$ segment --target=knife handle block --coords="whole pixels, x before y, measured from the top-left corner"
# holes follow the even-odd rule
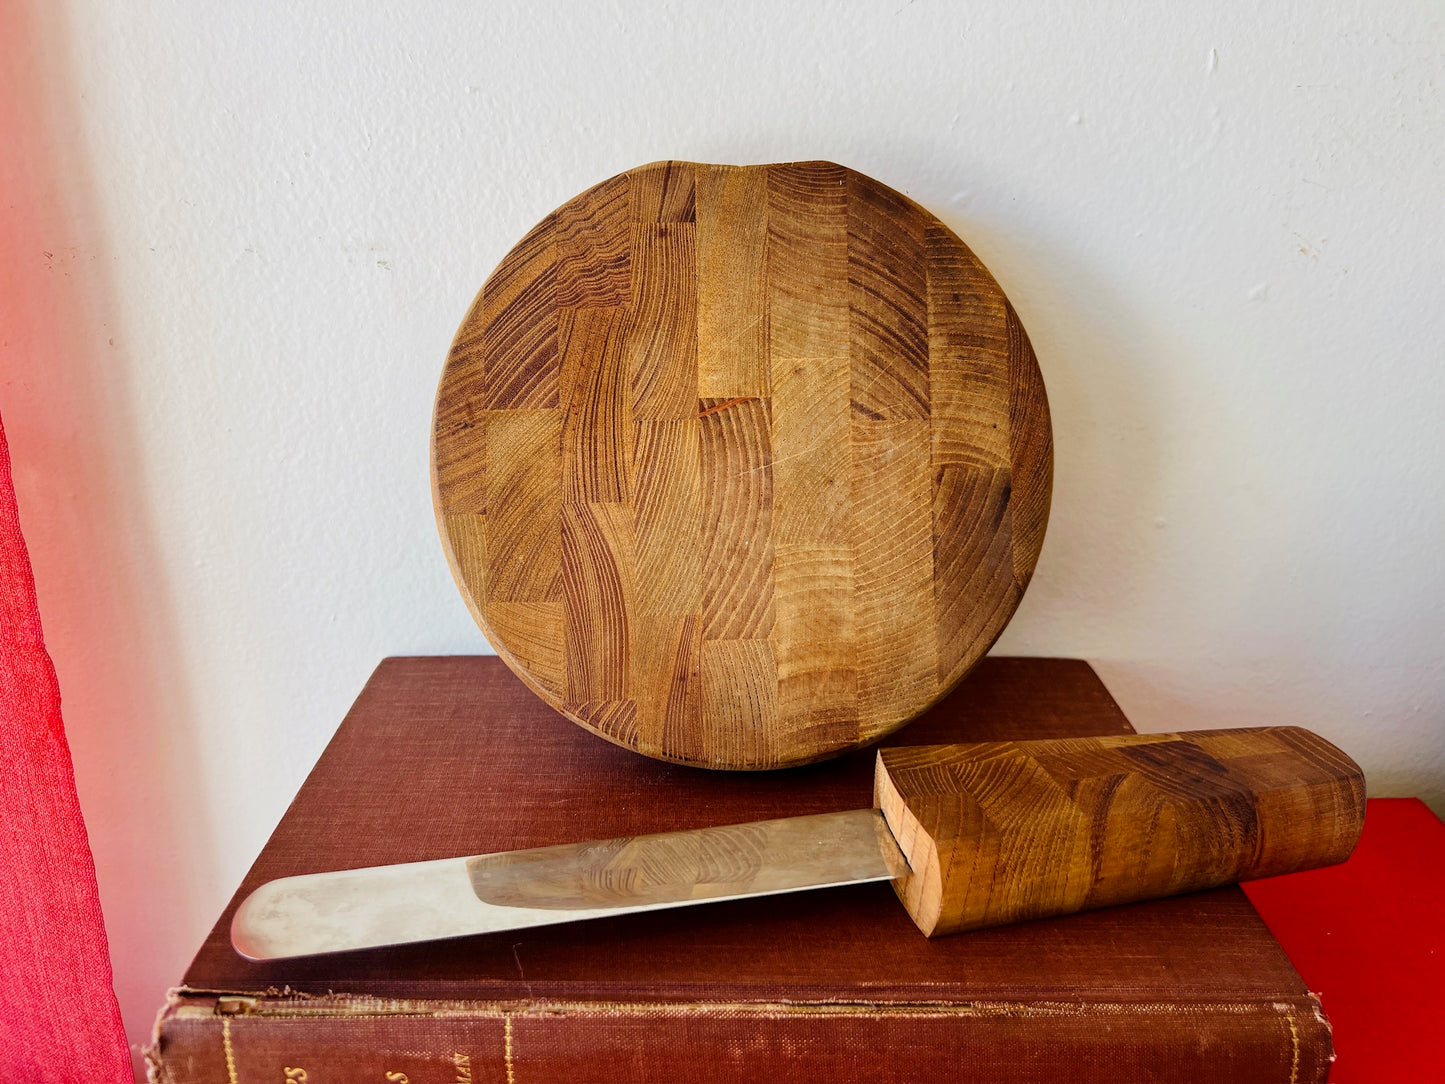
[[[920,930],[933,936],[1160,897],[1340,862],[1351,853],[1363,825],[1365,790],[1361,769],[1335,746],[1301,727],[1275,727],[1168,734],[890,748],[878,753],[874,796],[910,866],[910,874],[893,882],[896,890]]]

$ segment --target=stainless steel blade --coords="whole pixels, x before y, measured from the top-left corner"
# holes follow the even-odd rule
[[[233,945],[244,956],[257,960],[323,953],[508,930],[688,905],[891,879],[907,872],[907,864],[878,810],[850,811],[466,857],[286,877],[260,886],[239,907],[230,926]]]

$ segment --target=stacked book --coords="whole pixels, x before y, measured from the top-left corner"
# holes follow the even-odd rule
[[[152,1079],[162,1084],[560,1082],[812,1081],[857,1079],[883,1082],[1324,1081],[1331,1057],[1330,1034],[1320,1008],[1241,891],[1234,887],[932,940],[922,937],[887,884],[869,884],[434,942],[269,962],[247,961],[230,947],[229,924],[238,902],[264,881],[290,875],[852,809],[870,804],[875,753],[866,749],[811,767],[764,773],[718,773],[652,761],[599,741],[542,704],[496,657],[388,658],[375,672],[160,1016],[149,1055]],[[951,695],[887,742],[892,745],[1123,734],[1132,728],[1088,664],[1074,660],[987,658]]]

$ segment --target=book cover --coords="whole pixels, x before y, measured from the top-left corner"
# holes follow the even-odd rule
[[[1089,1082],[1166,1080],[1323,1081],[1331,1055],[1329,1031],[1318,1005],[1240,890],[1232,888],[933,940],[921,936],[887,885],[870,884],[383,949],[256,964],[233,953],[227,933],[233,908],[260,882],[297,873],[461,855],[863,807],[870,803],[874,752],[866,749],[823,764],[777,772],[721,773],[652,761],[603,742],[545,707],[494,657],[388,658],[376,670],[162,1012],[149,1056],[152,1079],[165,1084],[532,1082],[873,1081]],[[886,740],[894,744],[1128,733],[1132,728],[1090,667],[1076,660],[990,658],[933,710]]]

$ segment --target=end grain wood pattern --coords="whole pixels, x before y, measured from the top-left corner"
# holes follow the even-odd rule
[[[1363,826],[1366,787],[1359,765],[1325,739],[1299,727],[1269,727],[1163,734],[882,749],[875,772],[875,799],[912,870],[893,884],[918,927],[929,937],[1161,897],[1341,862],[1351,853]]]
[[[1015,610],[1037,562],[1049,506],[1053,454],[1047,404],[1034,353],[1006,296],[968,248],[935,217],[880,182],[826,161],[738,168],[666,161],[623,173],[577,196],[533,228],[490,276],[459,330],[439,385],[433,433],[434,500],[450,564],[475,616],[502,658],[552,706],[605,738],[659,759],[722,769],[775,768],[823,759],[890,733],[946,693],[985,653]]]

